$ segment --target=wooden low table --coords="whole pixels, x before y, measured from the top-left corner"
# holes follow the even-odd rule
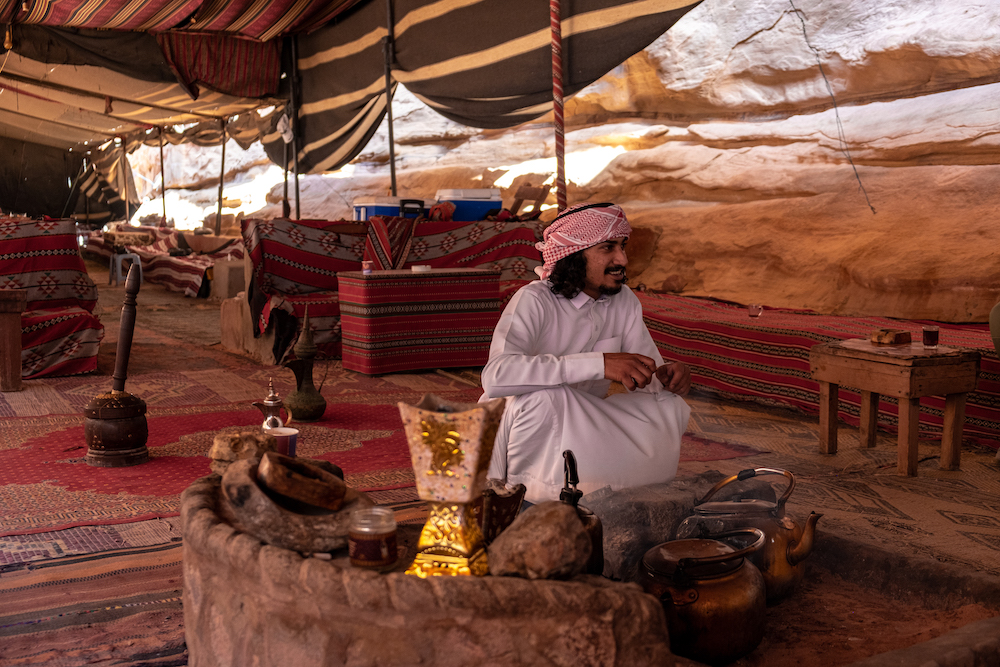
[[[940,469],[958,470],[960,462],[960,450],[966,395],[976,389],[980,358],[977,351],[947,347],[925,348],[921,343],[887,346],[877,346],[864,339],[849,339],[814,346],[810,353],[811,377],[820,382],[820,452],[830,454],[837,453],[838,388],[841,384],[861,390],[860,437],[863,447],[875,446],[878,408],[880,394],[898,397],[899,402],[898,471],[900,475],[915,476],[917,472],[917,454],[919,411],[919,398],[927,396],[946,396],[940,463]]]

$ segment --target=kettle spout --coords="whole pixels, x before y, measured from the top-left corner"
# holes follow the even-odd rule
[[[815,512],[811,512],[807,519],[800,538],[797,542],[790,542],[787,553],[787,559],[790,565],[794,566],[803,561],[811,553],[814,544],[815,530],[816,523],[823,515]]]

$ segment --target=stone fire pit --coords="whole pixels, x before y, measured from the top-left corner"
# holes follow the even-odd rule
[[[181,496],[184,544],[184,622],[190,667],[353,665],[567,665],[673,665],[663,610],[658,601],[633,584],[616,583],[600,577],[580,576],[566,582],[497,577],[435,577],[426,580],[396,572],[380,574],[351,567],[345,555],[327,561],[265,544],[225,523],[216,510],[222,478],[212,474],[193,483]]]

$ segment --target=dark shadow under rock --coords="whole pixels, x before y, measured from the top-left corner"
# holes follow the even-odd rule
[[[691,515],[696,504],[715,484],[727,477],[717,471],[707,471],[699,475],[675,479],[669,483],[648,485],[615,491],[605,487],[584,496],[580,503],[595,513],[602,520],[604,535],[604,576],[615,580],[634,581],[643,555],[652,547],[675,538],[676,528],[685,518]],[[713,500],[729,500],[739,498],[759,498],[773,502],[777,499],[771,483],[763,479],[752,478],[738,483],[728,485],[714,496]]]

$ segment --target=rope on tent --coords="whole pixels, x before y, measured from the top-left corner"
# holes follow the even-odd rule
[[[562,44],[561,25],[561,0],[550,0],[550,18],[551,34],[552,68],[553,109],[555,136],[555,150],[557,169],[557,177],[556,181],[558,210],[562,212],[567,206],[567,199],[565,169],[565,148],[563,98]]]

